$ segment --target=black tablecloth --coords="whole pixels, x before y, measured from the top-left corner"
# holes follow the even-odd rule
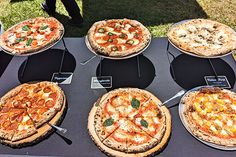
[[[19,149],[13,149],[7,146],[0,145],[0,154],[27,155],[67,156],[96,157],[105,156],[94,144],[88,134],[87,127],[87,120],[88,114],[93,104],[98,98],[98,97],[107,92],[105,89],[100,89],[94,90],[90,88],[91,78],[92,76],[96,76],[96,72],[100,61],[98,57],[93,60],[84,66],[80,65],[81,62],[89,58],[93,55],[86,47],[84,42],[84,38],[66,38],[65,41],[69,51],[74,57],[76,61],[76,65],[71,85],[60,85],[65,92],[68,103],[68,110],[64,120],[60,126],[67,128],[69,132],[64,135],[72,141],[71,145],[66,144],[58,135],[54,133],[48,138],[35,145]],[[158,38],[153,40],[148,49],[143,53],[144,57],[140,56],[140,63],[144,62],[148,64],[148,67],[155,67],[155,74],[146,77],[153,77],[144,87],[163,101],[169,98],[182,89],[172,78],[170,72],[170,65],[168,61],[166,50],[167,42],[166,38]],[[212,148],[203,144],[190,135],[183,126],[178,115],[178,106],[173,106],[170,110],[172,117],[172,134],[167,146],[158,156],[169,157],[198,157],[202,156],[213,157],[232,157],[236,155],[236,151],[223,151]],[[25,61],[26,57],[14,57],[0,79],[0,96],[1,96],[10,89],[20,84],[18,77],[18,71],[23,62]],[[232,68],[236,73],[236,65],[231,55],[223,58]],[[140,64],[141,68],[141,79],[147,75],[145,67]],[[141,87],[138,83],[138,77],[136,71],[135,71],[133,75],[132,79],[137,82],[136,86]],[[180,54],[177,50],[170,46],[170,51],[177,56]],[[167,106],[177,105],[179,100],[175,100],[167,104]],[[64,49],[61,42],[54,47],[55,48]],[[28,64],[26,71],[30,72],[30,64]],[[135,70],[137,69],[135,63],[128,66],[133,66]],[[53,58],[51,63],[47,63],[49,68],[53,62]],[[110,63],[105,64],[106,60],[104,60],[104,66],[108,64],[114,65]],[[123,68],[121,71],[116,71],[122,75]],[[42,59],[41,64],[46,64]],[[236,87],[234,86],[232,90],[235,91]],[[106,68],[102,68],[103,71]]]

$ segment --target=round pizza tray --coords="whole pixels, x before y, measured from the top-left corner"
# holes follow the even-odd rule
[[[166,116],[166,130],[160,142],[154,147],[144,152],[138,153],[127,153],[115,150],[108,147],[101,142],[95,131],[94,124],[94,117],[96,113],[97,109],[97,102],[95,102],[89,114],[88,121],[88,131],[90,136],[94,142],[95,144],[101,151],[109,156],[124,157],[137,157],[152,156],[156,155],[159,152],[164,149],[170,137],[171,131],[171,116],[169,110],[164,106],[161,107],[163,110]]]
[[[183,98],[191,92],[194,91],[199,91],[201,88],[206,87],[214,87],[212,86],[198,86],[200,87],[196,87],[192,89],[185,93],[183,97],[181,99],[179,105],[179,115],[182,123],[188,132],[194,137],[201,142],[211,147],[222,150],[236,150],[236,146],[229,147],[215,144],[207,141],[205,141],[199,138],[193,134],[188,125],[188,123],[186,119],[185,118],[184,113],[184,109],[185,105],[181,102],[183,102]]]
[[[205,59],[210,58],[220,58],[228,55],[232,53],[234,51],[231,51],[227,53],[221,55],[211,56],[204,56],[198,55],[188,51],[186,51],[180,48],[176,45],[168,38],[168,40],[171,44],[173,46],[181,52],[195,57],[202,58],[207,58]],[[176,23],[172,25],[169,29],[170,31],[170,29],[186,22],[191,20],[193,19],[186,19],[188,20],[184,20]],[[234,33],[236,34],[236,32],[231,28]]]
[[[24,56],[29,56],[37,54],[47,50],[51,48],[55,45],[63,38],[65,31],[64,27],[61,23],[62,28],[63,28],[60,38],[56,41],[48,45],[37,51],[23,54],[14,54],[6,50],[1,47],[2,50],[6,53],[10,55],[17,56],[22,56],[26,57]],[[9,28],[10,29],[18,25],[24,21],[22,21],[18,23]],[[30,20],[31,19],[27,19],[26,21]]]
[[[48,136],[53,133],[54,129],[49,125],[46,123],[49,123],[53,125],[59,125],[62,121],[64,118],[66,111],[67,107],[66,100],[66,98],[64,94],[63,95],[64,98],[62,107],[60,111],[56,113],[56,114],[51,120],[44,124],[39,128],[37,129],[37,133],[34,134],[24,139],[20,140],[14,142],[6,140],[2,140],[0,141],[1,143],[9,146],[15,148],[19,148],[31,145],[36,144],[44,139]]]
[[[94,50],[93,49],[90,44],[88,40],[87,34],[85,37],[85,43],[88,49],[97,56],[100,57],[108,59],[117,60],[119,60],[131,58],[136,56],[140,54],[146,50],[150,44],[151,42],[151,37],[150,39],[146,46],[141,50],[139,52],[129,55],[122,57],[116,57],[106,56],[99,53]]]
[[[0,35],[4,32],[4,28],[2,22],[0,20],[0,27],[1,25],[0,30]]]

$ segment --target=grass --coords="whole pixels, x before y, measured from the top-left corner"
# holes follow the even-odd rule
[[[84,18],[84,25],[82,28],[72,27],[67,24],[68,19],[68,15],[60,0],[57,0],[57,13],[56,17],[64,24],[66,31],[65,36],[74,37],[80,37],[85,35],[90,27],[95,21],[112,18],[124,18],[124,17],[138,20],[148,27],[154,37],[160,37],[165,36],[168,29],[172,24],[181,20],[193,18],[209,18],[227,24],[236,30],[236,0],[169,0],[171,1],[163,0],[100,0],[76,0],[76,1],[81,9],[81,13]],[[4,24],[5,29],[23,20],[39,16],[49,16],[41,10],[40,5],[44,0],[10,0],[0,0],[0,19]]]

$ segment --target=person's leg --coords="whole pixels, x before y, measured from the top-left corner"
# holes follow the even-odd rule
[[[48,13],[50,15],[54,15],[55,14],[56,6],[56,0],[44,0],[46,1],[42,4],[41,5],[42,9]]]
[[[73,19],[71,20],[75,21],[79,23],[82,23],[83,21],[83,19],[80,13],[80,10],[75,0],[61,0],[66,9],[69,14],[69,16]]]
[[[56,8],[56,0],[45,0],[45,3],[48,7],[50,11],[55,12]]]

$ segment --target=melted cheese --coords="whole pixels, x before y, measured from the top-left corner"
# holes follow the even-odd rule
[[[26,130],[30,127],[27,125],[19,125],[18,128],[19,131]]]
[[[10,34],[8,37],[8,41],[11,43],[15,43],[16,38],[16,34]]]

